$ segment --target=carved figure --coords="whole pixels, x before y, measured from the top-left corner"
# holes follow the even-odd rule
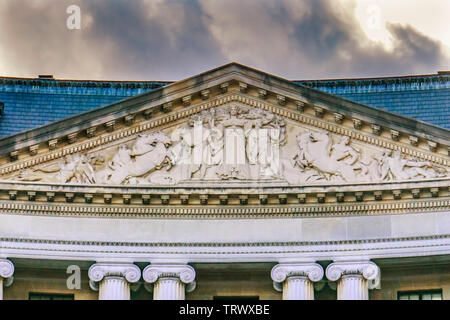
[[[277,178],[282,178],[282,173],[281,171],[283,166],[281,157],[279,147],[282,143],[281,139],[285,138],[282,131],[277,129],[269,129],[267,131],[269,140],[268,147],[264,155],[260,156],[259,162],[261,165],[261,173],[262,177]]]
[[[419,177],[428,178],[433,178],[446,175],[442,170],[433,166],[430,162],[402,159],[400,151],[384,150],[380,155],[360,156],[360,151],[350,145],[350,138],[345,136],[341,138],[339,142],[334,144],[333,143],[327,132],[306,132],[297,136],[298,151],[292,159],[295,166],[299,168],[307,181],[324,179],[329,180],[336,176],[341,178],[346,181],[357,181],[361,180],[378,181],[405,180]],[[312,167],[316,174],[305,175]]]
[[[215,125],[214,112],[212,109],[213,116],[209,118],[209,124],[210,128],[206,132],[206,145],[204,148],[204,158],[201,167],[200,177],[202,180],[205,176],[207,169],[211,167],[217,166],[222,164],[223,160],[224,137],[223,132],[223,125]]]
[[[140,177],[160,168],[167,156],[167,148],[171,143],[169,138],[162,132],[155,132],[157,133],[139,135],[130,151],[124,146],[120,147],[117,153],[109,164],[109,166],[106,170],[105,174],[101,174],[104,178],[106,184],[123,184],[127,179]]]
[[[20,173],[18,179],[25,181],[47,181],[50,179],[60,183],[68,183],[66,182],[89,184],[96,183],[95,171],[92,166],[89,159],[84,155],[79,155],[66,155],[60,162],[48,167],[37,168],[34,170],[25,170]]]
[[[96,177],[95,172],[89,160],[85,155],[82,155],[78,157],[78,158],[75,162],[75,166],[73,169],[72,175],[77,183],[92,184],[96,183]],[[63,178],[61,182],[65,179]]]
[[[294,155],[289,148],[280,149],[286,142],[286,124],[283,118],[265,110],[237,105],[213,108],[191,116],[186,124],[173,131],[170,138],[162,132],[139,135],[131,146],[125,144],[119,147],[115,153],[100,151],[93,154],[80,154],[68,155],[56,162],[33,170],[27,169],[15,174],[13,178],[25,181],[38,181],[68,183],[99,184],[172,184],[192,179],[247,180],[272,179],[283,179],[292,184],[319,181],[388,181],[442,177],[448,174],[447,169],[436,166],[429,162],[403,158],[400,151],[384,150],[378,153],[363,152],[352,144],[349,136],[341,136],[336,143],[327,131],[306,131],[296,135],[296,149]]]
[[[380,156],[374,154],[369,156],[364,157],[359,161],[362,165],[363,170],[362,171],[362,180],[375,181],[381,181],[382,172],[381,174],[382,167],[381,164],[382,158],[383,160],[382,155]]]
[[[350,143],[350,138],[347,136],[342,136],[339,143],[332,145],[331,150],[331,154],[332,158],[336,161],[343,161],[348,165],[354,165],[357,161],[359,157],[358,151],[348,143]]]
[[[188,125],[176,130],[172,137],[173,141],[177,142],[174,146],[169,149],[167,154],[170,162],[170,166],[173,174],[178,176],[179,180],[191,179],[193,173],[197,172],[200,168],[202,160],[201,154],[202,150],[202,136],[196,137],[192,129],[196,125],[192,123]],[[201,120],[196,120],[197,125],[201,125]]]
[[[329,178],[332,176],[338,176],[347,181],[355,181],[355,174],[351,166],[341,161],[336,160],[336,158],[331,156],[331,151],[332,141],[327,132],[306,132],[304,138],[300,139],[304,145],[302,147],[304,155],[310,166],[314,168]]]
[[[383,180],[387,178],[389,173],[391,174],[393,179],[401,180],[405,180],[414,178],[420,176],[427,178],[433,178],[439,175],[434,169],[431,163],[427,161],[420,161],[403,159],[401,156],[401,152],[396,149],[388,159],[387,157],[387,165],[389,170],[385,170],[384,174],[382,177]]]

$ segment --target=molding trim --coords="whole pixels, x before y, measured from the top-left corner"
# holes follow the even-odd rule
[[[276,247],[297,246],[320,245],[334,245],[357,244],[374,243],[395,242],[438,239],[450,239],[450,234],[444,234],[442,235],[438,235],[424,236],[374,239],[350,240],[340,240],[318,241],[283,242],[243,242],[233,243],[229,242],[221,243],[209,243],[211,242],[199,243],[195,242],[189,243],[164,243],[160,242],[156,243],[136,242],[116,242],[94,241],[81,241],[61,240],[39,239],[15,238],[0,238],[0,242],[27,243],[46,244],[69,245],[77,245],[108,246],[115,246],[150,247],[225,247]]]
[[[450,235],[437,237],[406,238],[392,239],[381,239],[370,241],[361,240],[351,241],[339,241],[300,243],[214,243],[210,244],[180,243],[167,244],[147,243],[115,243],[103,244],[94,242],[76,243],[60,243],[40,241],[36,240],[35,242],[17,240],[13,242],[0,239],[1,251],[13,258],[55,260],[92,261],[98,260],[107,256],[118,261],[125,263],[129,261],[158,263],[170,261],[170,263],[212,263],[235,262],[265,262],[311,260],[315,261],[324,260],[332,260],[337,256],[351,260],[362,259],[399,258],[427,256],[450,256]]]
[[[117,206],[74,204],[55,204],[32,202],[0,202],[0,215],[60,216],[67,217],[90,217],[110,219],[128,219],[132,218],[141,219],[182,219],[186,218],[193,219],[209,219],[213,218],[242,219],[253,218],[258,219],[277,218],[291,218],[349,216],[364,216],[394,214],[404,214],[424,212],[438,212],[447,211],[450,206],[450,199],[434,200],[405,200],[400,201],[359,203],[355,202],[344,204],[331,203],[277,206],[270,205],[252,206],[213,206],[209,207],[192,205],[188,207],[166,206],[147,206],[123,205]]]

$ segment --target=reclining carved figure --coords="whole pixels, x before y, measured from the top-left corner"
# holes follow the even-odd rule
[[[308,132],[300,133],[297,137],[298,152],[293,158],[295,164],[305,175],[307,181],[326,180],[330,180],[334,177],[339,177],[346,181],[382,181],[405,180],[416,178],[432,178],[441,177],[446,175],[446,170],[435,166],[427,161],[410,160],[402,158],[400,151],[385,150],[379,155],[365,155],[362,159],[360,156],[360,151],[350,145],[350,138],[344,135],[338,143],[333,144],[327,132]]]

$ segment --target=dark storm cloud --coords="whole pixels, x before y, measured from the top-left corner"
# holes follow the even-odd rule
[[[422,34],[411,26],[391,24],[387,26],[393,40],[393,50],[388,50],[379,43],[371,41],[366,37],[354,15],[354,9],[351,3],[344,6],[330,0],[281,0],[277,1],[251,0],[198,0],[194,1],[156,0],[70,0],[1,0],[0,7],[0,74],[33,76],[48,73],[67,78],[140,79],[177,80],[234,60],[291,79],[389,75],[419,73],[429,73],[448,68],[448,61],[439,42]],[[82,30],[67,30],[66,25],[66,7],[72,4],[80,5],[82,12]]]
[[[106,7],[102,1],[92,1],[86,6],[87,10],[92,16],[94,22],[89,33],[92,41],[104,41],[113,45],[112,50],[102,57],[107,64],[115,69],[115,76],[122,78],[133,77],[143,79],[176,79],[197,73],[201,70],[213,68],[221,64],[225,61],[217,44],[211,37],[201,18],[201,9],[196,1],[185,2],[181,1],[137,1],[109,0]]]
[[[411,62],[415,62],[425,66],[428,64],[439,64],[441,59],[445,59],[442,53],[441,46],[439,43],[421,34],[409,25],[405,26],[390,24],[388,24],[388,28],[396,41],[395,46],[397,53],[401,59],[406,59],[405,63]]]
[[[45,73],[67,78],[146,79],[168,80],[188,76],[223,64],[227,60],[223,56],[215,40],[211,38],[201,19],[201,10],[195,1],[111,0],[106,1],[86,0],[71,1],[41,0],[37,1],[23,0],[3,0],[0,4],[0,67],[7,70],[9,74],[27,74],[32,76]],[[66,25],[66,8],[72,4],[80,5],[82,26],[81,30],[67,30]]]

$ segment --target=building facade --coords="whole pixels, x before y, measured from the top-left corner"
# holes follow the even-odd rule
[[[358,299],[450,299],[450,185],[449,76],[442,74],[418,78],[311,81],[290,81],[233,63],[178,82],[82,82],[47,79],[2,79],[0,98],[4,104],[0,124],[0,287],[3,299]],[[31,104],[37,108],[30,120],[24,111]]]

